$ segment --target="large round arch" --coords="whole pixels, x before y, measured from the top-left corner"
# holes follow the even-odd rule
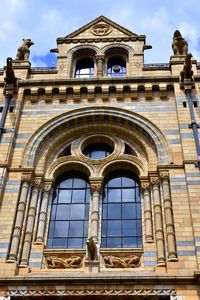
[[[138,140],[138,142],[144,141],[151,146],[154,150],[157,162],[156,163],[160,165],[169,164],[172,160],[171,152],[165,136],[157,126],[144,117],[134,112],[122,109],[111,107],[105,107],[91,106],[93,107],[77,109],[58,116],[50,120],[40,127],[32,136],[29,140],[24,150],[22,166],[35,168],[40,162],[40,169],[46,166],[46,161],[53,149],[57,147],[58,143],[63,143],[63,140],[67,137],[63,136],[68,133],[71,138],[84,133],[89,132],[92,130],[103,130],[109,127],[120,134],[129,134],[132,139]]]

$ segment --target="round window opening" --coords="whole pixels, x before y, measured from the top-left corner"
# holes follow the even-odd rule
[[[83,154],[88,157],[92,159],[102,159],[108,156],[113,152],[113,148],[109,145],[104,143],[94,143],[90,144],[84,149]]]

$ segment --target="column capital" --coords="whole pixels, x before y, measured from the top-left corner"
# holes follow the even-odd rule
[[[32,186],[38,188],[41,186],[42,182],[42,177],[34,177],[32,180]]]
[[[169,171],[168,170],[164,170],[159,172],[159,177],[160,175],[161,180],[168,179],[169,179]]]
[[[90,179],[90,185],[91,193],[97,192],[100,193],[102,188],[103,182],[103,178],[92,178],[94,179]]]
[[[42,185],[43,191],[49,193],[50,192],[52,187],[53,187],[53,182],[54,184],[53,180],[45,180]]]
[[[148,179],[142,179],[141,181],[140,179],[141,185],[141,189],[144,193],[145,190],[149,190],[150,188],[150,180]]]
[[[95,56],[97,60],[103,60],[105,57],[106,56],[102,54],[98,54]]]
[[[151,178],[150,176],[150,181],[152,185],[159,185],[160,181],[158,176],[152,176]]]
[[[21,178],[22,182],[31,182],[33,175],[32,173],[23,173]]]

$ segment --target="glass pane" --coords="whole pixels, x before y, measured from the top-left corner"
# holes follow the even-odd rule
[[[122,192],[122,201],[125,202],[133,202],[135,199],[134,200],[135,196],[135,190],[130,188],[126,189],[123,189]]]
[[[72,197],[72,202],[75,203],[82,203],[80,202],[84,203],[85,199],[85,190],[73,190]]]
[[[67,237],[68,231],[69,222],[63,221],[56,221],[55,224],[54,233],[54,237]]]
[[[140,197],[140,193],[139,188],[136,188],[135,194],[136,192],[135,198],[136,196],[136,202],[140,202],[141,201]]]
[[[83,235],[86,239],[88,236],[88,222],[84,222],[84,233]]]
[[[103,212],[102,217],[103,219],[107,219],[107,204],[103,204]]]
[[[141,219],[139,218],[141,218],[141,204],[140,203],[136,203],[137,211],[137,218]]]
[[[69,238],[68,241],[68,248],[82,248],[82,240],[83,242],[82,238]]]
[[[121,189],[109,189],[108,192],[108,202],[121,202]]]
[[[106,237],[107,235],[107,221],[103,221],[102,224],[102,237]]]
[[[107,245],[106,246],[107,239],[106,238],[102,238],[101,243],[101,248],[105,248]]]
[[[89,204],[85,205],[85,220],[88,220],[89,218]]]
[[[84,179],[78,178],[74,178],[73,187],[74,188],[86,188],[86,181]]]
[[[48,237],[47,246],[47,247],[52,248],[53,243],[53,239],[49,238]]]
[[[137,220],[137,234],[138,236],[142,236],[142,227],[141,220]]]
[[[83,221],[71,221],[70,224],[69,233],[69,237],[82,237],[83,235]]]
[[[51,220],[55,220],[56,210],[57,205],[56,207],[56,205],[52,205],[51,216]]]
[[[70,203],[71,201],[71,190],[59,190],[59,196],[58,203]]]
[[[84,207],[85,209],[84,205],[80,204],[73,204],[75,205],[71,205],[70,219],[73,220],[80,220],[84,219]]]
[[[128,238],[123,238],[123,247],[128,248],[134,248],[138,247],[137,243],[137,239],[133,237],[126,237]]]
[[[111,238],[107,239],[107,247],[110,248],[121,248],[121,238]]]
[[[49,237],[53,237],[54,226],[54,222],[51,221],[49,227],[49,234],[48,232],[49,236]]]
[[[133,178],[126,177],[122,177],[122,186],[125,187],[135,187],[135,180],[131,179]]]
[[[90,200],[90,190],[88,188],[86,191],[86,202],[89,202]]]
[[[122,223],[122,236],[136,236],[136,221],[134,220],[123,220]]]
[[[109,238],[111,236],[121,236],[121,221],[112,221],[108,220],[108,234]]]
[[[116,177],[118,178],[114,178],[110,180],[109,179],[108,186],[111,187],[121,187],[121,177]]]
[[[121,219],[121,204],[109,204],[108,207],[108,219]]]
[[[69,218],[70,205],[59,205],[57,206],[57,210],[56,219],[59,220],[68,220]]]
[[[62,188],[72,188],[72,178],[66,178],[68,179],[64,179],[60,182],[59,187]]]
[[[66,245],[66,239],[54,239],[53,242],[53,248],[64,248]]]
[[[134,204],[123,203],[122,206],[122,219],[136,219],[136,205]]]

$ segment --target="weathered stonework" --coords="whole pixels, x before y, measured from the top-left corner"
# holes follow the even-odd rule
[[[144,64],[144,50],[152,48],[145,41],[145,35],[137,35],[104,17],[100,17],[65,37],[57,39],[57,48],[51,51],[59,53],[56,68],[32,68],[29,59],[30,47],[33,43],[28,38],[29,45],[24,54],[19,48],[16,60],[8,59],[5,69],[0,71],[0,100],[2,111],[8,103],[0,143],[0,300],[24,298],[39,300],[44,297],[54,298],[65,297],[89,297],[101,299],[108,296],[111,300],[116,297],[147,299],[196,300],[200,298],[199,282],[200,278],[200,210],[199,206],[200,192],[200,165],[198,148],[199,106],[199,66],[196,61],[187,51],[188,44],[178,31],[174,36],[172,48],[174,52],[167,64]],[[137,213],[141,219],[142,243],[139,247],[102,248],[103,211],[105,188],[110,173],[125,171],[134,175],[140,187],[141,206]],[[88,203],[88,231],[82,248],[53,248],[48,245],[52,210],[56,197],[57,181],[63,174],[72,172],[84,174],[87,179]],[[105,144],[110,148],[108,155],[102,158],[91,158],[85,153],[85,149],[92,144]],[[89,64],[86,77],[82,76],[81,61]],[[62,203],[60,214],[66,209],[66,203]]]

